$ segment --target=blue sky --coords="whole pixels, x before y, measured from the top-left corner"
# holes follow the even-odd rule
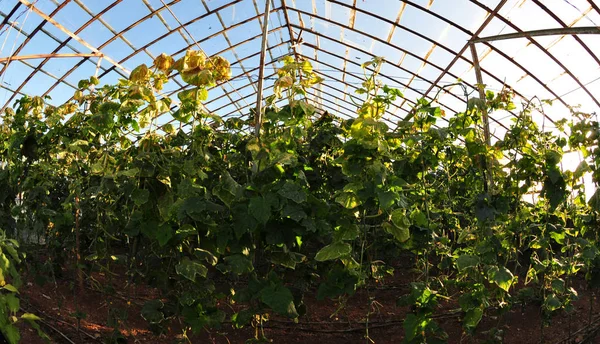
[[[290,22],[296,37],[302,26],[306,28],[301,35],[305,44],[299,47],[298,53],[320,62],[311,61],[327,80],[320,90],[315,90],[323,107],[346,116],[352,116],[352,106],[343,102],[360,82],[361,70],[359,65],[374,55],[384,56],[389,62],[382,69],[385,82],[403,90],[408,101],[398,103],[387,117],[392,124],[405,114],[419,94],[432,88],[430,95],[438,89],[431,85],[466,43],[470,36],[485,20],[487,11],[496,7],[498,0],[473,1],[461,0],[416,0],[408,4],[398,0],[286,0]],[[233,76],[242,75],[211,91],[209,109],[219,109],[218,114],[234,116],[247,113],[247,108],[237,112],[237,107],[251,106],[255,101],[255,96],[261,26],[256,18],[264,11],[264,0],[164,0],[176,18],[166,9],[160,11],[161,17],[150,15],[150,8],[163,8],[162,0],[123,0],[88,26],[76,34],[130,70],[142,63],[152,64],[152,57],[164,52],[181,56],[191,41],[196,41],[208,55],[225,51],[231,45],[249,41],[221,54],[233,63],[240,59],[244,61],[233,65]],[[486,83],[491,90],[500,90],[504,81],[526,97],[537,95],[544,99],[555,97],[548,89],[559,95],[567,94],[564,99],[571,105],[581,104],[584,111],[597,111],[597,106],[572,78],[544,52],[524,39],[493,42],[492,46],[505,53],[508,59],[484,44],[477,44]],[[598,63],[571,37],[544,37],[535,39],[554,56],[594,94],[600,94],[600,72]],[[530,30],[560,27],[560,23],[530,0],[509,0],[499,13],[522,30]],[[13,55],[29,33],[41,23],[41,17],[22,6],[10,19],[14,26],[5,26],[0,36],[0,56],[6,57]],[[106,9],[113,2],[106,0],[72,0],[53,17],[69,31],[76,32],[96,14]],[[579,26],[590,26],[600,22],[600,15],[584,0],[552,0],[542,2],[565,24]],[[49,59],[42,68],[48,73],[37,72],[21,91],[28,94],[43,94],[74,66],[80,62],[80,58]],[[269,62],[289,53],[289,33],[282,10],[270,14]],[[50,53],[68,36],[49,22],[17,55]],[[92,58],[82,64],[50,92],[54,103],[60,103],[71,97],[78,80],[95,74],[97,58]],[[21,62],[13,61],[0,79],[4,87],[15,90],[43,60],[35,59]],[[474,85],[475,77],[470,62],[471,57],[468,49],[437,85],[454,83],[458,77]],[[439,99],[450,113],[464,109],[464,98],[460,89],[452,89],[456,96],[446,95]],[[487,36],[516,31],[502,19],[494,18],[479,36]],[[34,7],[47,14],[52,13],[63,0],[37,0]],[[599,36],[587,35],[580,38],[596,55],[600,56]],[[74,39],[58,53],[92,52]],[[568,116],[568,112],[562,103],[546,111],[555,118]],[[19,0],[1,0],[0,11],[6,16]],[[112,83],[126,74],[113,70],[102,77],[102,82]],[[0,101],[3,105],[11,97],[12,91],[0,88]],[[359,9],[352,22],[349,8],[354,2]],[[191,21],[186,32],[172,29]],[[105,71],[113,66],[104,58],[100,64]],[[492,130],[500,136],[503,128],[492,123]],[[277,63],[269,63],[266,74],[272,74]],[[498,114],[504,124],[508,125],[511,117]],[[179,86],[172,82],[165,91],[175,91]],[[389,23],[374,19],[369,13],[384,17]],[[273,0],[273,8],[278,9],[282,6],[281,0]],[[268,96],[273,80],[266,80]],[[521,67],[531,71],[535,78],[528,76]],[[133,50],[142,47],[146,48],[133,56]],[[402,28],[392,28],[397,19]],[[123,33],[119,38],[111,40],[115,33]],[[224,35],[218,32],[231,26]],[[426,11],[436,14],[446,19],[437,18]],[[344,30],[340,25],[354,26]],[[340,57],[347,58],[345,66]]]

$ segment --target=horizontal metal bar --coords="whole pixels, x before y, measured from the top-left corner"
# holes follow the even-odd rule
[[[44,54],[24,55],[8,57],[0,58],[0,64],[9,61],[15,61],[31,59],[52,58],[60,58],[83,57],[99,57],[104,55],[100,53],[66,53],[64,54]]]
[[[578,27],[558,28],[538,30],[527,31],[493,36],[476,38],[470,40],[470,42],[475,43],[487,42],[494,41],[511,39],[520,38],[527,38],[539,36],[564,35],[571,35],[594,34],[600,34],[600,27],[593,26],[591,27]]]

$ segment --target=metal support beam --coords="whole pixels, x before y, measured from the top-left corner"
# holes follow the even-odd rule
[[[67,35],[95,53],[102,54],[102,52],[77,35],[73,33],[59,23],[54,19],[43,12],[34,6],[34,4],[26,0],[18,0],[33,11],[45,20],[53,25]],[[105,56],[104,55],[104,59],[118,68],[128,75],[131,72],[109,57]]]
[[[476,87],[478,90],[480,99],[485,103],[486,96],[484,88],[483,79],[480,66],[476,48],[475,43],[471,43],[470,48],[472,56],[472,59],[477,81]],[[491,146],[491,142],[489,121],[488,112],[485,107],[479,110],[483,111],[482,112],[483,128],[485,140],[488,147]],[[488,186],[488,192],[492,192],[494,183],[493,180],[492,161],[488,161],[486,165],[488,174],[487,178]]]
[[[600,27],[593,26],[591,27],[578,27],[558,28],[538,30],[519,32],[486,37],[474,38],[469,41],[471,43],[477,43],[511,39],[520,38],[529,38],[539,36],[564,35],[572,35],[595,34],[600,34]]]
[[[24,60],[30,59],[53,58],[60,58],[83,57],[99,57],[104,55],[100,53],[66,53],[64,54],[44,54],[24,55],[0,58],[0,63],[7,63],[5,62]]]
[[[478,90],[480,98],[485,101],[486,97],[480,65],[475,44],[470,44],[470,49],[471,51],[473,64],[476,76],[476,80],[477,82],[476,87]],[[487,144],[491,146],[489,124],[489,120],[487,111],[483,111],[483,116],[482,114],[483,119],[484,133]]]
[[[442,72],[431,85],[424,94],[426,95],[430,93],[446,74],[451,75],[450,72],[451,69],[465,52],[469,46],[468,41],[463,47],[455,56]],[[472,37],[477,37],[489,24],[501,9],[505,5],[508,0],[501,0],[497,5],[493,11],[489,12],[488,16],[474,33],[472,33]]]
[[[271,0],[265,0],[265,8],[263,24],[263,32],[261,46],[261,52],[259,66],[259,75],[257,93],[256,107],[255,118],[255,136],[258,137],[260,136],[260,131],[262,123],[262,106],[263,88],[264,76],[265,58],[267,46],[269,17],[271,4]]]

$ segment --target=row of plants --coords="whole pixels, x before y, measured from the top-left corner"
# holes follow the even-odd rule
[[[222,326],[227,319],[236,328],[252,325],[258,329],[271,312],[296,320],[310,311],[303,302],[305,294],[345,302],[360,288],[386,279],[400,260],[411,260],[420,271],[407,295],[398,295],[398,303],[412,307],[404,321],[405,343],[444,343],[448,336],[433,318],[441,300],[454,299],[460,304],[464,332],[474,333],[486,312],[505,312],[524,303],[538,302],[547,320],[561,310],[569,311],[577,295],[572,282],[581,272],[593,289],[599,286],[598,221],[599,203],[595,194],[588,203],[582,178],[590,172],[595,186],[599,179],[598,123],[591,116],[577,113],[574,122],[557,121],[561,136],[540,129],[531,116],[543,105],[530,102],[517,111],[510,89],[486,93],[486,100],[466,95],[464,111],[449,117],[433,100],[419,99],[408,119],[391,128],[382,119],[391,104],[404,98],[399,90],[383,85],[377,78],[383,58],[364,63],[365,79],[353,98],[357,106],[356,118],[345,120],[317,109],[305,98],[308,89],[322,82],[308,62],[286,57],[278,73],[274,95],[268,98],[259,138],[251,133],[255,117],[223,119],[203,109],[209,88],[230,78],[229,61],[190,50],[179,61],[163,54],[150,66],[136,67],[128,80],[100,87],[97,79],[82,80],[71,101],[55,108],[39,97],[24,97],[2,115],[0,135],[0,228],[33,246],[45,245],[45,256],[29,262],[35,272],[54,279],[66,265],[77,271],[81,289],[89,281],[91,272],[124,269],[130,281],[159,287],[164,297],[145,303],[141,314],[158,333],[173,319],[181,317],[191,332]],[[498,111],[515,111],[514,123],[502,139],[489,146],[480,128],[483,115]],[[155,96],[176,72],[192,87],[177,93],[178,102]],[[564,152],[579,149],[585,159],[573,172],[559,168]],[[171,124],[157,125],[157,116],[169,112],[179,123],[191,123],[189,131]],[[235,313],[229,314],[218,303],[235,304]],[[283,107],[274,106],[281,98],[288,100]],[[527,202],[532,193],[539,196],[536,202]],[[257,329],[255,341],[264,339]]]

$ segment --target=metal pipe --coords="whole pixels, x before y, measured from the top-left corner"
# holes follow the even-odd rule
[[[265,58],[267,46],[268,30],[269,17],[271,4],[271,0],[266,0],[264,17],[263,24],[263,32],[261,46],[261,52],[259,66],[259,74],[257,94],[256,108],[255,119],[255,136],[258,137],[260,136],[260,132],[262,121],[262,106],[263,88],[264,76]]]
[[[476,87],[479,92],[479,96],[482,102],[486,102],[486,96],[484,88],[483,79],[480,66],[476,48],[475,43],[471,43],[470,48],[472,56],[472,59],[477,81]],[[479,109],[482,111],[483,127],[484,134],[487,146],[491,147],[491,142],[489,120],[488,112],[486,107]],[[486,162],[488,177],[487,181],[488,183],[488,188],[489,192],[492,192],[494,186],[492,165],[490,165],[494,162],[490,160]]]
[[[511,39],[520,38],[529,38],[539,36],[562,35],[571,35],[594,34],[600,34],[600,27],[593,26],[591,27],[580,27],[558,28],[538,30],[520,32],[498,35],[494,36],[474,38],[469,41],[472,43],[477,43]]]

